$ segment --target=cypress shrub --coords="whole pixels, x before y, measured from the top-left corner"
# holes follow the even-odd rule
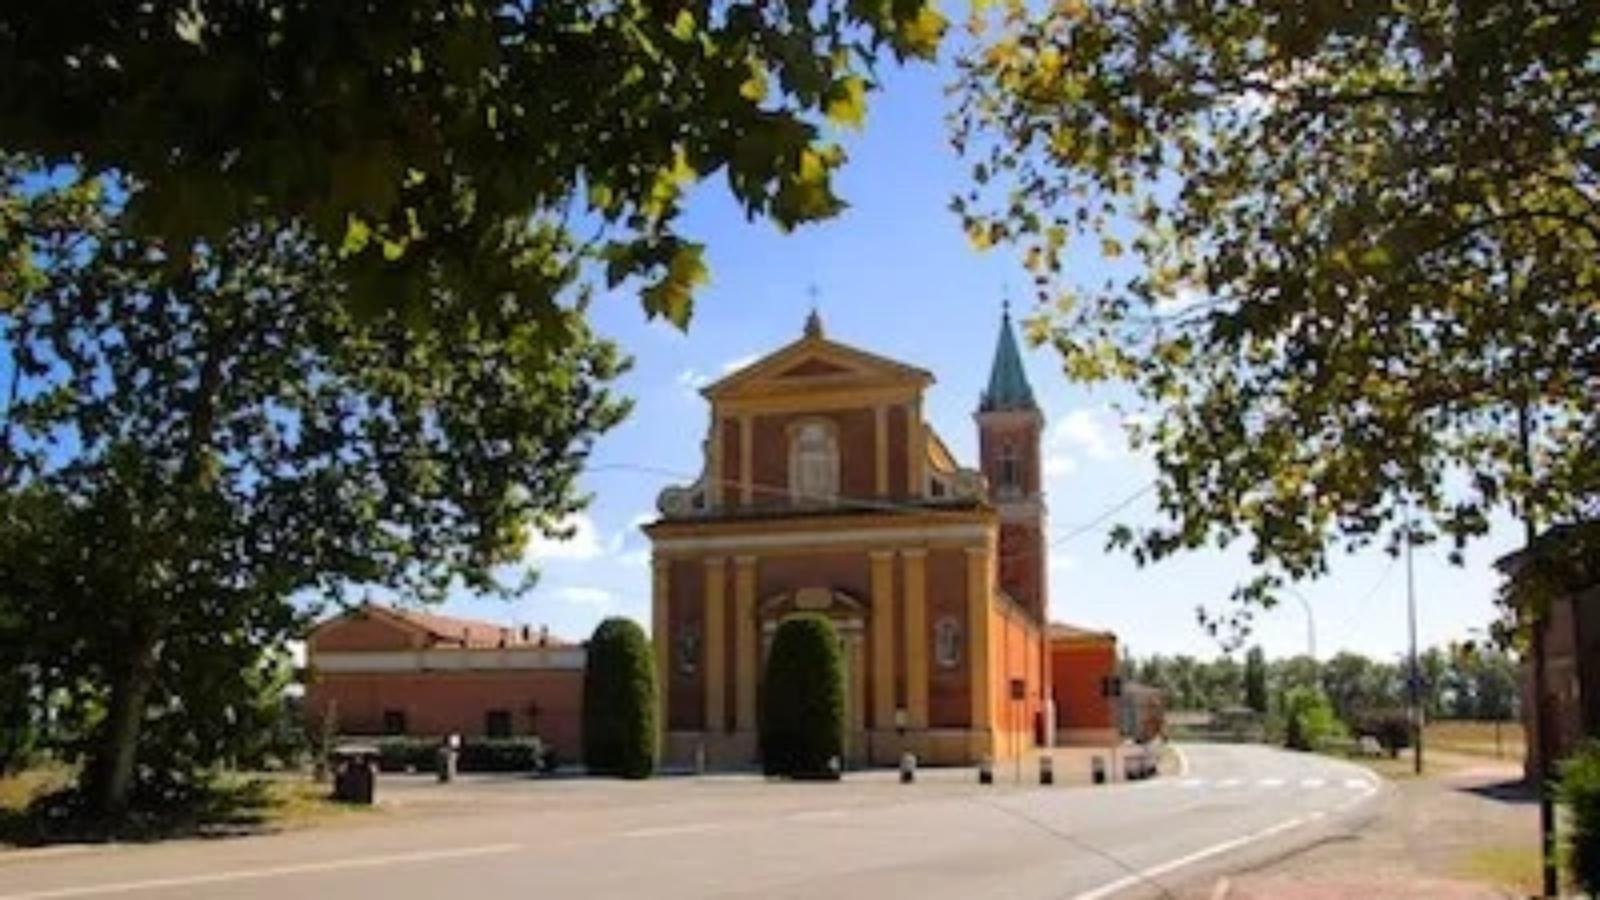
[[[1568,808],[1571,824],[1568,860],[1573,882],[1582,892],[1600,897],[1600,742],[1591,741],[1562,765],[1559,792],[1561,800]]]
[[[583,759],[589,773],[635,779],[648,778],[657,765],[657,716],[655,671],[650,643],[639,625],[628,618],[613,617],[600,622],[588,643],[583,688]]]
[[[769,775],[797,778],[838,778],[837,762],[842,754],[844,726],[844,684],[843,659],[838,637],[829,619],[809,613],[784,620],[775,633],[767,662],[761,718],[761,748],[764,772]]]

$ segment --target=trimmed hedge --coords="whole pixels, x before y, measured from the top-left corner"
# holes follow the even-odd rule
[[[548,750],[538,737],[489,738],[469,737],[462,740],[457,761],[458,772],[534,772],[543,770]],[[380,772],[437,772],[438,751],[442,744],[440,738],[408,737],[387,737],[376,742],[378,754],[377,764]]]
[[[1410,747],[1412,742],[1412,725],[1409,714],[1403,710],[1384,710],[1364,713],[1357,716],[1351,726],[1352,732],[1357,736],[1369,736],[1375,739],[1391,758],[1397,757],[1399,752]]]
[[[1600,742],[1590,741],[1562,765],[1559,792],[1560,799],[1568,807],[1572,827],[1568,847],[1569,866],[1573,882],[1585,893],[1600,896]]]
[[[613,617],[600,622],[588,642],[583,687],[583,761],[589,773],[635,779],[648,778],[657,765],[657,689],[651,645],[640,626],[628,618]]]
[[[766,775],[796,778],[837,778],[842,754],[845,711],[843,659],[839,641],[831,621],[819,615],[807,614],[786,619],[777,628],[768,657],[760,724],[763,767]]]

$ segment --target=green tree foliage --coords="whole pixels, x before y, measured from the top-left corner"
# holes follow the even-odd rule
[[[1005,3],[963,65],[954,139],[971,161],[972,187],[953,204],[978,245],[1007,241],[1019,247],[1046,303],[1031,332],[1059,349],[1074,379],[1127,381],[1143,414],[1131,437],[1157,460],[1160,524],[1112,534],[1143,563],[1202,546],[1243,542],[1261,572],[1211,624],[1233,641],[1280,583],[1325,574],[1331,549],[1445,537],[1459,545],[1485,532],[1495,510],[1542,524],[1600,517],[1600,313],[1600,69],[1595,66],[1600,6],[1588,0],[1326,4],[1088,0],[1051,4]],[[1067,251],[1087,241],[1117,263],[1066,270]],[[1400,527],[1408,505],[1417,512],[1417,531]]]
[[[761,750],[765,774],[801,778],[838,777],[837,766],[843,755],[844,701],[843,657],[838,637],[832,623],[821,615],[805,614],[784,620],[775,633],[767,663],[761,714]]]
[[[583,693],[583,761],[590,773],[637,779],[650,777],[657,764],[657,689],[651,644],[639,625],[630,619],[615,617],[606,619],[597,626],[587,645]]]
[[[573,310],[541,316],[514,301],[480,304],[440,288],[430,298],[432,328],[415,330],[396,307],[357,317],[344,302],[333,254],[294,222],[254,222],[178,254],[123,230],[119,187],[97,178],[24,179],[38,161],[0,158],[0,259],[26,259],[28,267],[4,269],[12,295],[0,318],[12,359],[0,447],[0,606],[15,610],[28,639],[19,664],[31,665],[85,731],[74,751],[88,756],[87,783],[103,812],[118,813],[134,794],[136,773],[176,774],[227,757],[280,663],[275,651],[303,624],[290,597],[344,601],[371,587],[430,600],[453,586],[509,594],[531,533],[553,533],[584,501],[573,481],[594,440],[626,412],[605,386],[624,366],[615,348],[590,336]]]
[[[1284,713],[1286,725],[1285,747],[1306,752],[1325,749],[1331,742],[1345,736],[1346,730],[1325,694],[1315,689],[1294,688],[1284,695]]]
[[[1574,883],[1586,894],[1600,894],[1600,743],[1590,742],[1562,765],[1559,791],[1561,800],[1568,808],[1572,827],[1569,839],[1569,863]]]
[[[423,316],[442,288],[489,310],[505,301],[554,321],[563,315],[555,299],[576,266],[600,264],[610,282],[641,275],[646,312],[685,324],[694,290],[707,276],[700,245],[680,234],[677,223],[686,187],[719,176],[747,214],[788,227],[829,217],[844,207],[831,180],[845,156],[827,126],[860,126],[874,64],[887,58],[932,58],[945,22],[926,0],[795,2],[513,2],[406,0],[377,4],[155,0],[138,4],[6,4],[0,15],[0,148],[83,169],[127,173],[132,228],[177,250],[198,237],[214,244],[244,224],[265,217],[296,224],[338,253],[336,277],[355,309],[398,308]]]
[[[1327,661],[1321,668],[1321,688],[1340,719],[1352,723],[1357,717],[1366,712],[1405,705],[1406,696],[1402,671],[1397,666],[1372,660],[1359,654],[1342,652]]]
[[[1245,684],[1245,705],[1256,712],[1263,714],[1268,713],[1268,699],[1267,668],[1264,652],[1260,646],[1252,647],[1247,656],[1244,680]]]

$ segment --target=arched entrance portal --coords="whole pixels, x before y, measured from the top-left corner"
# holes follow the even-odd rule
[[[866,606],[848,593],[826,587],[808,587],[771,596],[761,602],[758,612],[760,625],[763,673],[774,633],[783,619],[802,613],[822,614],[831,621],[839,636],[845,668],[845,712],[844,756],[847,767],[863,766],[867,759],[865,712],[867,706],[865,645],[866,625]]]

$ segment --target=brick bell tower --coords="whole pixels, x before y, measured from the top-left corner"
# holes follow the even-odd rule
[[[1042,624],[1046,622],[1048,600],[1046,580],[1047,562],[1041,447],[1044,421],[1029,384],[1016,341],[1007,303],[1003,308],[1000,330],[987,388],[982,394],[975,417],[979,432],[981,468],[988,481],[990,497],[1000,516],[998,586]]]

